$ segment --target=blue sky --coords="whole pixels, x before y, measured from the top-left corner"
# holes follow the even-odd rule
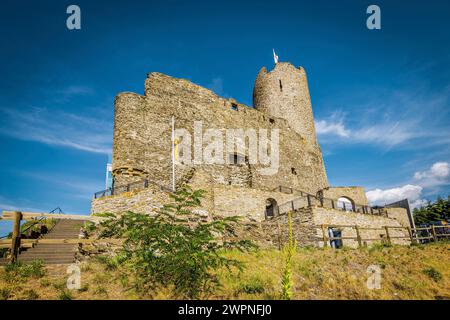
[[[261,66],[273,67],[272,48],[276,50],[280,60],[303,66],[307,70],[319,140],[322,146],[329,182],[333,185],[364,185],[373,203],[383,203],[407,196],[415,203],[449,193],[450,131],[450,3],[446,1],[298,1],[69,1],[19,1],[3,0],[0,9],[0,33],[2,40],[0,55],[0,177],[0,209],[47,211],[59,206],[67,213],[89,213],[91,194],[104,188],[104,170],[111,153],[114,96],[121,91],[143,92],[143,83],[148,71],[156,71],[187,79],[251,106],[253,82]],[[70,31],[66,27],[66,9],[72,3],[81,7],[81,30]],[[368,30],[366,9],[372,3],[381,7],[382,30]],[[0,236],[10,226],[0,223]]]

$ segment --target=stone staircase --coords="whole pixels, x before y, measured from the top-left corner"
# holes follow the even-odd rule
[[[77,248],[77,244],[42,244],[38,243],[37,245],[21,252],[18,257],[18,261],[25,263],[31,262],[35,260],[43,260],[45,264],[70,264],[74,262],[75,256],[75,252]],[[84,222],[79,220],[59,220],[50,232],[42,237],[42,239],[77,239],[79,234],[80,229]],[[2,258],[0,261],[0,265],[7,263],[6,259]]]

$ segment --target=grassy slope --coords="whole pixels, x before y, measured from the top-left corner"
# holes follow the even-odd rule
[[[423,246],[401,247],[375,247],[371,248],[335,250],[329,249],[305,248],[299,249],[294,259],[293,271],[294,277],[294,299],[450,299],[450,243],[440,243]],[[82,267],[82,290],[69,292],[65,289],[66,271],[64,266],[47,267],[47,275],[8,283],[4,279],[5,270],[0,270],[0,299],[7,296],[11,299],[59,299],[63,298],[84,299],[135,299],[140,298],[131,290],[127,290],[128,281],[119,270],[106,270],[104,265],[93,261]],[[277,299],[279,296],[282,265],[282,257],[280,252],[275,250],[262,250],[248,255],[237,252],[228,252],[227,255],[245,262],[247,268],[242,272],[234,272],[230,275],[223,270],[218,272],[223,286],[212,298],[233,299]],[[368,275],[367,267],[374,264],[382,268],[381,290],[368,290],[366,284]],[[158,293],[156,298],[172,298],[169,290],[165,289]]]

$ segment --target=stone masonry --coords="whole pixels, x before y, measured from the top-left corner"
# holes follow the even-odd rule
[[[393,226],[408,227],[408,218],[404,208],[390,208],[382,215],[374,215],[368,208],[368,203],[363,187],[332,187],[328,183],[321,150],[317,141],[306,73],[302,67],[295,68],[291,63],[277,63],[271,72],[262,67],[256,78],[253,95],[253,107],[242,104],[233,99],[222,98],[210,90],[183,79],[179,79],[155,72],[149,73],[145,83],[145,95],[127,92],[118,94],[115,100],[113,156],[113,175],[115,188],[148,179],[168,188],[172,186],[172,119],[175,118],[175,127],[186,131],[204,148],[204,136],[196,137],[198,128],[203,133],[211,129],[224,138],[232,128],[244,134],[232,136],[239,149],[228,150],[227,145],[222,145],[225,163],[209,163],[198,161],[196,150],[185,148],[180,151],[182,155],[194,154],[194,161],[175,163],[176,186],[189,185],[196,189],[202,189],[207,192],[201,208],[211,217],[237,215],[245,218],[246,223],[259,225],[259,229],[249,228],[265,234],[264,238],[273,239],[274,221],[284,230],[286,225],[283,204],[296,213],[295,223],[302,243],[321,245],[317,239],[322,231],[317,227],[324,224],[372,226],[376,227]],[[91,213],[106,212],[119,213],[129,211],[152,213],[169,201],[169,192],[151,184],[146,188],[140,187],[131,191],[93,199]],[[273,130],[277,129],[279,133],[279,169],[269,175],[261,173],[267,164],[249,162],[250,153],[251,129],[273,132],[267,139],[274,139]],[[354,212],[336,210],[336,201],[343,197],[350,201]],[[240,163],[230,163],[227,159],[240,159]],[[292,192],[284,192],[280,186],[286,186]],[[274,216],[268,216],[269,206],[273,210]],[[343,235],[352,233],[351,229],[342,231]],[[382,237],[375,232],[370,235],[376,238]]]

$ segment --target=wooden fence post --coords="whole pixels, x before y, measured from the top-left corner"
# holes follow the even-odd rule
[[[408,233],[410,238],[411,244],[415,242],[414,239],[412,231],[412,228],[411,227],[407,227]]]
[[[325,225],[321,225],[323,237],[324,247],[327,247],[327,236],[326,229]]]
[[[278,235],[278,247],[280,251],[282,249],[282,245],[281,232],[280,225],[279,221],[277,221]]]
[[[386,236],[388,244],[391,244],[391,240],[388,228],[388,226],[385,226]]]
[[[436,242],[438,240],[436,232],[435,227],[436,226],[432,225],[432,232],[433,240]]]
[[[20,246],[20,235],[21,237],[20,228],[20,223],[22,219],[22,213],[17,211],[14,214],[13,230],[12,234],[11,253],[11,263],[13,263],[17,262]]]
[[[358,240],[358,246],[361,247],[362,245],[362,240],[360,234],[359,228],[356,224],[354,227],[356,232],[357,242]]]

